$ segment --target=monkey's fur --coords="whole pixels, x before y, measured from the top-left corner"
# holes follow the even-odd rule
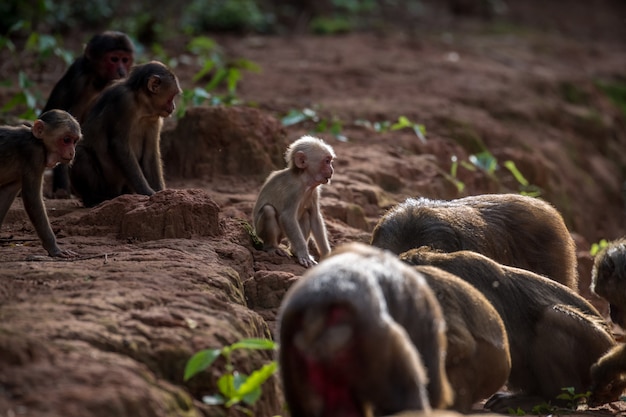
[[[622,238],[612,241],[595,255],[592,273],[592,280],[591,287],[592,291],[609,302],[611,320],[622,328],[626,328],[626,239]],[[626,345],[620,344],[604,356],[591,368],[592,386],[591,390],[592,394],[589,400],[590,404],[595,405],[619,400],[621,395],[626,389]]]
[[[406,410],[416,410],[447,407],[452,401],[452,393],[444,368],[446,347],[445,322],[438,302],[422,275],[400,261],[390,253],[361,244],[355,243],[344,247],[306,272],[302,278],[290,288],[281,305],[279,313],[279,362],[286,400],[292,416],[374,415],[380,416]]]
[[[375,246],[387,249],[399,254],[410,249],[425,246],[447,252],[469,250],[483,254],[500,263],[527,269],[550,278],[576,290],[578,281],[575,245],[558,211],[549,204],[539,199],[515,194],[486,194],[447,201],[422,198],[415,199],[411,198],[389,210],[378,223],[373,232],[371,243]]]
[[[469,412],[473,404],[494,394],[507,382],[511,368],[511,360],[507,333],[499,314],[481,292],[460,278],[439,268],[428,266],[415,266],[416,270],[425,276],[428,284],[435,294],[443,312],[447,328],[446,334],[448,350],[446,354],[446,372],[454,392],[454,409],[463,412]]]
[[[505,411],[509,408],[525,408],[546,401],[558,402],[554,400],[564,387],[573,387],[576,392],[584,392],[590,387],[591,381],[589,371],[592,364],[615,345],[615,341],[602,317],[591,304],[567,287],[527,270],[501,265],[483,255],[469,251],[447,253],[434,251],[426,247],[409,250],[400,255],[401,260],[413,265],[432,265],[461,277],[482,292],[500,314],[508,334],[512,363],[508,387],[520,394],[507,397],[503,395],[494,396],[486,405],[495,411]]]

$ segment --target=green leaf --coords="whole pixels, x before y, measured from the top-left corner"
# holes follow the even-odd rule
[[[236,389],[234,385],[235,378],[234,378],[233,374],[228,373],[224,374],[218,379],[217,384],[219,390],[226,399],[232,399],[236,394]]]
[[[492,174],[497,168],[497,161],[495,157],[488,151],[484,151],[477,154],[470,155],[469,158],[470,162],[481,169],[488,173]]]
[[[230,346],[233,350],[236,349],[243,349],[266,350],[272,350],[276,349],[276,343],[270,339],[258,338],[247,338],[235,343]]]
[[[522,174],[517,168],[514,162],[510,160],[506,160],[503,164],[513,175],[518,182],[519,183],[523,186],[527,186],[530,184],[529,183]]]
[[[277,361],[272,361],[259,369],[253,372],[239,387],[237,391],[237,395],[243,396],[253,391],[262,386],[262,384],[276,372],[277,368]]]
[[[283,126],[289,126],[297,124],[303,122],[303,121],[312,119],[316,117],[315,112],[309,109],[299,110],[291,109],[289,113],[282,118],[281,122]]]
[[[230,93],[234,93],[238,82],[241,78],[241,72],[240,70],[235,68],[230,68],[227,74],[227,88],[229,92]]]
[[[199,71],[192,77],[192,81],[195,82],[199,81],[201,79],[212,70],[215,65],[216,64],[212,61],[209,60],[205,61],[203,66],[200,71]]]
[[[184,377],[184,381],[188,380],[195,375],[209,367],[220,355],[222,351],[221,349],[206,349],[198,352],[191,357],[188,361],[185,368]]]

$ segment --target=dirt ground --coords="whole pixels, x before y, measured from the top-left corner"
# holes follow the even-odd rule
[[[590,245],[602,239],[612,239],[625,235],[624,200],[626,125],[624,116],[599,88],[597,82],[625,81],[626,37],[580,36],[512,25],[505,28],[476,23],[421,32],[354,33],[340,36],[215,36],[229,56],[251,60],[263,69],[258,73],[245,73],[237,91],[241,107],[192,109],[185,120],[168,119],[162,142],[168,189],[151,197],[125,196],[89,210],[76,199],[62,200],[46,199],[47,210],[61,246],[81,255],[72,261],[47,258],[18,199],[2,224],[0,254],[0,416],[224,416],[223,408],[201,404],[202,395],[215,392],[219,365],[185,383],[182,378],[185,361],[199,349],[221,347],[245,337],[272,337],[277,309],[286,290],[305,270],[292,260],[255,250],[245,226],[265,175],[279,167],[283,146],[315,128],[312,121],[284,127],[277,121],[291,110],[314,109],[321,120],[341,121],[341,139],[328,131],[314,132],[333,146],[337,154],[334,180],[323,188],[322,205],[333,247],[349,241],[367,242],[374,225],[387,208],[411,195],[447,199],[482,193],[519,192],[524,188],[503,163],[512,160],[531,186],[561,211],[578,245],[581,293],[606,314],[606,305],[589,293]],[[275,379],[266,385],[263,398],[255,408],[255,416],[283,414],[279,385]],[[379,133],[363,122],[396,122],[401,115],[426,127],[425,141],[420,139],[411,128]],[[234,359],[241,372],[249,372],[272,358],[268,352],[243,352]],[[470,163],[471,156],[487,150],[496,158],[499,168],[490,173]],[[195,67],[183,58],[175,69],[184,88],[190,88]],[[42,80],[40,88],[46,95],[63,70],[62,66]],[[592,412],[599,414],[622,414],[626,407],[617,402]],[[168,46],[171,55],[182,54],[179,40]],[[13,91],[5,88],[0,96],[4,101]]]

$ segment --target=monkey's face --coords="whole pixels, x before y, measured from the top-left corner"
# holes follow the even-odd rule
[[[316,182],[320,184],[325,184],[329,183],[331,179],[334,172],[333,165],[332,166],[333,158],[331,154],[325,154],[321,159],[317,165],[317,168],[315,178]]]
[[[612,321],[625,329],[626,326],[626,245],[620,244],[611,247],[597,255],[597,259],[594,265],[592,273],[592,291],[610,303],[610,313]]]
[[[47,167],[53,167],[59,163],[64,163],[66,164],[72,162],[75,155],[75,148],[80,136],[70,131],[66,130],[55,135],[51,145],[53,150],[48,153]]]
[[[125,78],[129,73],[134,60],[133,53],[122,50],[113,50],[115,51],[110,51],[103,54],[97,66],[99,75],[103,79],[110,81],[118,79]]]

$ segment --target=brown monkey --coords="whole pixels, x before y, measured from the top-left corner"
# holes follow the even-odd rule
[[[428,266],[415,266],[416,270],[422,274],[435,294],[443,312],[447,327],[446,335],[448,349],[446,355],[446,373],[454,392],[454,409],[463,412],[469,412],[473,404],[492,395],[505,385],[511,371],[511,360],[507,334],[500,315],[480,291],[462,279],[439,268]]]
[[[590,366],[616,344],[605,321],[591,304],[568,287],[524,269],[501,265],[483,255],[468,250],[449,253],[433,251],[426,247],[409,250],[400,255],[401,260],[413,265],[432,265],[456,275],[468,282],[482,292],[500,314],[508,334],[512,363],[509,386],[515,393],[510,395],[496,394],[485,405],[495,411],[505,411],[509,408],[531,409],[535,405],[548,401],[559,404],[555,397],[566,387],[573,387],[576,392],[585,392],[590,386]]]
[[[490,194],[467,197],[450,201],[410,198],[388,211],[374,229],[371,242],[375,246],[390,250],[398,254],[413,248],[424,246],[447,252],[470,250],[483,254],[502,264],[527,269],[555,280],[575,290],[578,284],[577,265],[574,242],[565,225],[561,215],[553,206],[539,199],[515,194]]]
[[[411,409],[415,410],[446,407],[451,404],[452,394],[444,367],[446,347],[445,322],[435,296],[420,273],[401,262],[391,253],[361,244],[354,243],[345,246],[309,270],[290,288],[281,305],[278,318],[280,347],[278,356],[285,397],[292,416],[378,416]]]
[[[612,349],[598,360],[591,368],[591,376],[592,382],[590,392],[589,405],[594,406],[616,401],[621,399],[622,395],[626,389],[626,344],[620,344]]]
[[[622,328],[626,328],[626,239],[621,238],[611,242],[596,254],[592,271],[592,280],[591,287],[592,291],[609,302],[611,320]],[[620,396],[626,389],[626,346],[621,343],[604,356],[591,368],[592,384],[590,404],[594,405],[619,400]]]
[[[46,167],[50,168],[59,163],[70,163],[75,155],[75,146],[81,136],[80,126],[76,119],[67,112],[59,110],[51,110],[44,113],[30,126],[23,125],[16,127],[4,126],[0,128],[0,158],[1,162],[0,177],[0,223],[1,225],[12,203],[20,190],[25,209],[44,247],[51,257],[68,257],[76,255],[68,250],[61,250],[58,246],[43,203],[42,192],[43,173]]]
[[[332,164],[335,154],[331,146],[320,139],[309,136],[303,136],[288,147],[285,156],[287,168],[272,172],[266,180],[259,193],[253,212],[253,220],[256,234],[263,242],[263,249],[285,257],[291,255],[278,245],[285,236],[289,240],[290,250],[302,266],[309,267],[317,263],[309,253],[307,244],[312,233],[319,253],[322,257],[331,252],[324,221],[319,205],[320,193],[320,185],[329,183],[333,174]]]
[[[109,87],[99,96],[87,115],[83,125],[84,140],[77,147],[75,160],[71,167],[70,175],[72,186],[87,208],[128,192],[146,195],[150,195],[165,188],[160,150],[160,133],[163,122],[162,118],[170,116],[175,109],[174,100],[181,92],[178,80],[172,71],[160,62],[152,62],[134,67],[128,78]]]
[[[113,81],[127,76],[134,61],[134,45],[128,36],[122,32],[106,31],[92,37],[81,56],[75,60],[54,87],[42,112],[42,113],[52,109],[59,109],[67,111],[82,123],[88,107],[94,98],[108,85]],[[69,169],[67,164],[60,164],[53,168],[52,193],[53,197],[70,197]]]
[[[598,252],[594,258],[594,264],[592,270],[592,277],[591,290],[595,293],[609,302],[610,315],[613,322],[621,327],[626,329],[626,239],[619,239],[609,243],[609,244]]]

